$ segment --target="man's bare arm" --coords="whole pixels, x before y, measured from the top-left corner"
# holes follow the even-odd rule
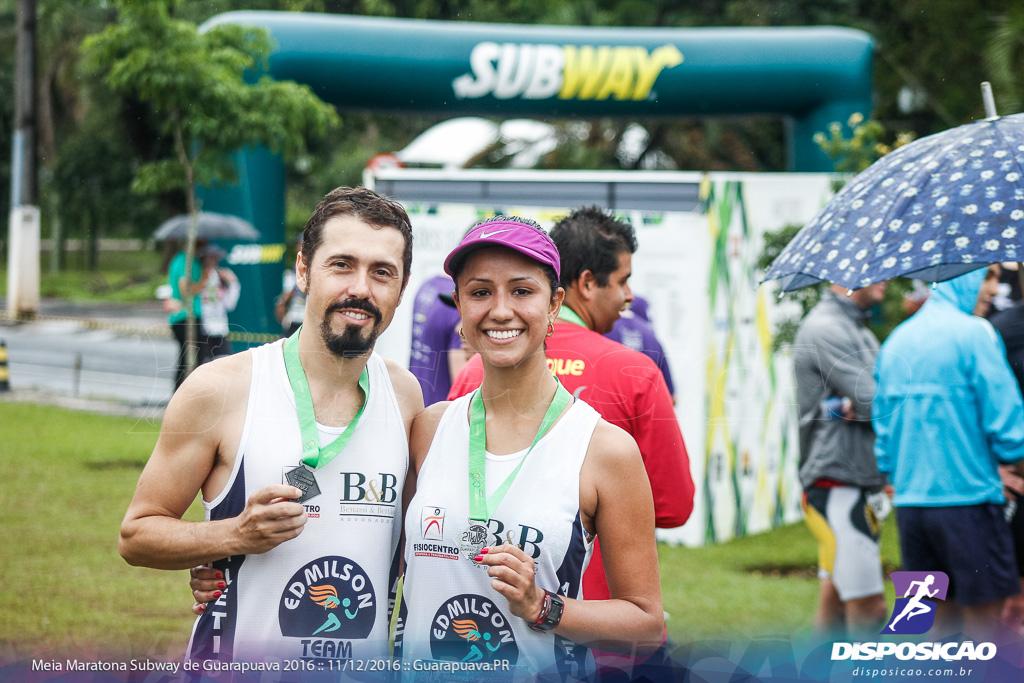
[[[212,499],[226,484],[232,468],[246,408],[251,370],[250,354],[239,354],[200,367],[178,389],[167,408],[157,445],[141,476],[134,496],[121,527],[119,550],[129,564],[166,569],[184,569],[233,555],[265,552],[300,533],[306,518],[302,505],[286,500],[301,494],[293,486],[277,484],[265,487],[252,494],[239,517],[217,521],[187,522],[180,519],[201,489]]]

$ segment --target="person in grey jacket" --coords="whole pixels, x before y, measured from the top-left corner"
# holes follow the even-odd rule
[[[887,284],[883,281],[848,294],[845,288],[833,285],[805,318],[795,338],[793,352],[800,420],[800,478],[804,491],[803,506],[807,523],[819,544],[819,603],[814,628],[820,635],[875,635],[886,619],[879,545],[880,521],[876,509],[888,502],[882,490],[887,480],[878,471],[873,450],[874,435],[871,425],[871,406],[875,391],[873,368],[880,344],[867,326],[868,310],[883,299]]]

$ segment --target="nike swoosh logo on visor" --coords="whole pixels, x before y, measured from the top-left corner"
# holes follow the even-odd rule
[[[485,231],[482,231],[479,238],[484,239],[489,238],[502,233],[511,231],[511,229],[503,229],[505,230],[500,230],[489,234]]]

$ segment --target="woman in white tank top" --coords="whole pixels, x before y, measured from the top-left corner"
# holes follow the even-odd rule
[[[519,218],[495,217],[473,228],[445,261],[445,269],[454,279],[464,338],[483,357],[484,379],[478,392],[453,402],[436,404],[422,413],[413,427],[405,529],[406,578],[397,639],[407,679],[465,672],[463,677],[518,680],[554,675],[563,680],[588,678],[594,667],[587,648],[642,654],[658,649],[664,632],[650,487],[635,441],[562,388],[548,369],[543,345],[565,294],[558,283],[559,256],[555,245],[535,223]],[[582,601],[581,582],[596,534],[600,535],[611,600]]]

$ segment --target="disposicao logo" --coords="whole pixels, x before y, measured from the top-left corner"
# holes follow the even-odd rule
[[[948,575],[939,571],[916,572],[902,571],[891,574],[896,594],[895,605],[887,623],[880,633],[884,635],[918,635],[926,633],[934,624],[937,601],[946,599],[949,583]],[[880,660],[889,655],[901,660],[985,661],[994,658],[998,650],[993,643],[985,642],[976,644],[972,641],[949,642],[833,642],[831,660]]]
[[[945,600],[948,590],[949,580],[946,574],[940,571],[922,572],[903,571],[891,573],[896,595],[895,603],[890,619],[881,632],[883,634],[919,635],[928,631],[934,623],[937,600]]]
[[[454,94],[461,99],[473,99],[491,95],[497,99],[521,98],[526,99],[599,100],[643,101],[651,97],[654,83],[662,72],[683,63],[683,55],[675,45],[667,44],[649,51],[643,46],[608,46],[499,43],[483,42],[474,46],[470,55],[470,72],[455,78],[452,83]]]

